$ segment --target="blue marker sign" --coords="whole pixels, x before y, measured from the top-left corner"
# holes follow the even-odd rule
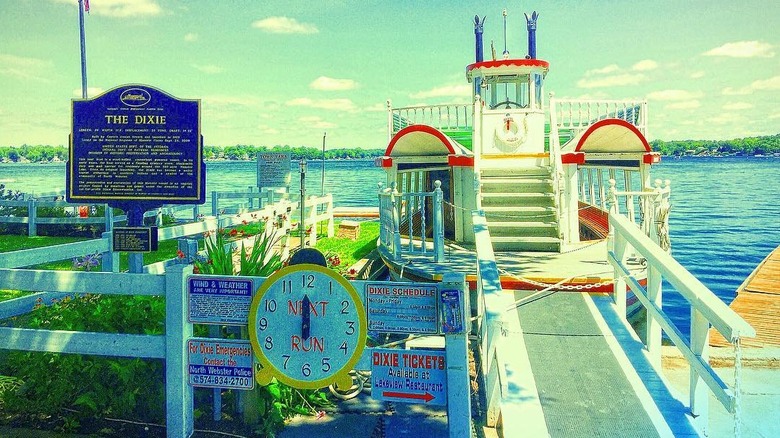
[[[203,203],[205,199],[205,167],[203,162],[200,126],[200,101],[178,99],[153,87],[135,84],[116,87],[93,99],[73,99],[72,104],[72,130],[70,138],[70,156],[67,168],[67,186],[66,197],[69,202],[107,202],[116,205],[124,202],[167,203]]]
[[[190,385],[204,387],[250,390],[254,388],[253,359],[251,344],[248,340],[229,340],[223,339],[217,340],[205,338],[193,338],[188,341],[188,372]]]
[[[188,321],[192,323],[210,324],[247,325],[250,305],[252,298],[253,284],[251,280],[243,280],[236,277],[192,276],[188,280],[188,305],[189,309]]]

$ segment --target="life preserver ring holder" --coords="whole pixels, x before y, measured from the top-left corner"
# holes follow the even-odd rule
[[[521,122],[522,128],[520,126],[513,118],[510,114],[506,114],[501,125],[495,129],[495,135],[496,145],[502,149],[507,148],[507,151],[513,151],[526,141],[528,133],[527,119],[523,117]]]

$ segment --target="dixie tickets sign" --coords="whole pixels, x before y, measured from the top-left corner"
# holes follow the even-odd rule
[[[67,177],[67,201],[103,202],[144,201],[170,203],[203,203],[205,199],[205,170],[202,157],[202,142],[200,130],[200,100],[181,100],[150,86],[134,84],[116,87],[93,99],[73,99],[72,104],[72,127]]]

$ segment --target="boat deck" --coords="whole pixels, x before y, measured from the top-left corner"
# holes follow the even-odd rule
[[[780,245],[762,261],[737,290],[737,296],[729,306],[756,329],[756,338],[743,338],[742,346],[759,348],[766,347],[780,347],[780,327],[777,323],[777,315],[780,315]],[[711,345],[719,347],[731,346],[717,331],[711,329]]]
[[[613,272],[607,260],[607,240],[587,241],[573,246],[561,253],[547,252],[495,252],[495,260],[500,272],[502,285],[505,289],[536,290],[560,283],[558,289],[585,290],[593,292],[611,292]],[[444,260],[437,263],[433,262],[433,250],[431,245],[428,253],[403,253],[403,261],[392,261],[386,252],[382,255],[387,265],[400,276],[416,281],[440,281],[444,273],[451,272],[464,273],[473,289],[476,281],[476,252],[473,248],[447,243],[444,253]],[[645,268],[639,263],[632,264],[629,260],[629,265],[640,271]],[[408,240],[402,240],[402,245],[408,245]]]

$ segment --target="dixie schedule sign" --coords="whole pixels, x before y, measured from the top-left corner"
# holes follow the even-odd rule
[[[67,175],[66,197],[69,202],[87,201],[92,202],[117,202],[136,201],[170,203],[203,203],[205,199],[205,168],[203,163],[200,124],[200,101],[178,99],[158,89],[145,85],[134,84],[116,87],[92,99],[73,99],[72,104],[72,127]]]

